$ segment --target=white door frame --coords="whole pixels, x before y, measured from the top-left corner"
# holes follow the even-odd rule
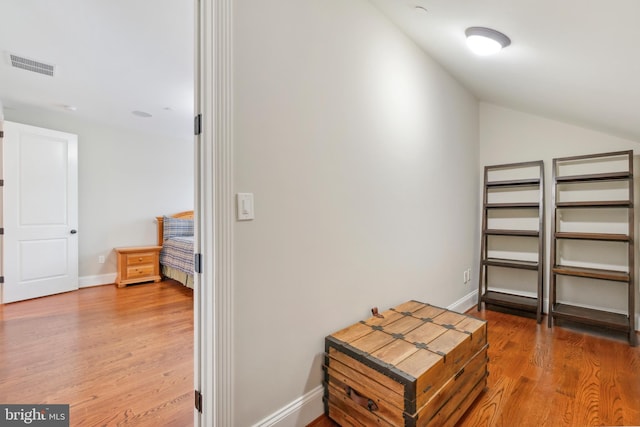
[[[233,184],[233,151],[232,8],[233,0],[196,0],[196,98],[196,114],[202,114],[201,134],[196,137],[196,181],[195,185],[196,237],[196,251],[202,254],[202,274],[196,274],[194,319],[195,325],[195,386],[202,394],[202,413],[195,412],[194,425],[208,427],[228,427],[234,425],[234,387],[233,290],[233,227],[234,223]]]

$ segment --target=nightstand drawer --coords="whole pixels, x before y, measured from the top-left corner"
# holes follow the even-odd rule
[[[162,246],[144,246],[142,247],[126,247],[114,248],[117,255],[117,270],[116,285],[123,288],[129,284],[146,282],[150,281],[159,282],[162,278],[160,273],[159,256]]]
[[[154,276],[154,264],[147,264],[149,265],[144,265],[129,267],[127,269],[127,278],[132,279],[149,276]]]
[[[129,266],[145,264],[151,264],[155,261],[156,255],[153,253],[138,253],[134,254],[127,255],[127,265]]]

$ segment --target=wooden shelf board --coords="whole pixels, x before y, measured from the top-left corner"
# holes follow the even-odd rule
[[[495,258],[488,258],[482,262],[484,265],[501,267],[522,269],[533,270],[537,270],[539,265],[538,261],[528,261],[507,259]]]
[[[490,203],[485,205],[485,208],[496,209],[501,209],[499,208],[508,209],[539,209],[539,202],[523,202],[521,203]]]
[[[509,230],[501,229],[487,229],[483,232],[488,235],[504,235],[513,236],[534,237],[538,237],[539,233],[537,230],[517,230],[507,229]]]
[[[565,319],[571,321],[596,326],[600,326],[627,332],[629,331],[629,323],[628,316],[622,314],[586,308],[566,304],[558,303],[552,309],[551,315],[555,318]]]
[[[541,183],[539,178],[527,178],[529,179],[509,180],[486,182],[486,186],[490,188],[493,187],[506,187],[529,186],[537,186]]]
[[[506,307],[534,313],[537,312],[538,303],[536,298],[528,297],[523,296],[492,291],[487,291],[482,297],[482,301],[487,304]]]
[[[626,156],[629,157],[633,156],[633,150],[625,150],[621,151],[607,152],[602,153],[571,156],[560,158],[554,159],[554,161],[561,162],[570,162],[578,160],[586,160],[601,159]]]
[[[598,233],[591,233],[569,232],[556,232],[554,236],[558,239],[567,239],[590,240],[611,241],[615,241],[626,242],[630,241],[630,237],[628,235],[620,234]]]
[[[579,175],[561,176],[556,176],[556,183],[570,183],[590,181],[603,181],[620,180],[624,180],[633,178],[633,174],[627,171],[623,171],[619,172],[615,172],[592,174]]]
[[[558,265],[552,269],[553,273],[568,276],[582,277],[606,280],[622,282],[629,282],[629,273],[620,271],[612,270],[599,269],[579,267]]]
[[[590,201],[568,202],[556,202],[556,208],[591,208],[614,207],[630,208],[634,205],[628,200],[614,200],[610,201]]]

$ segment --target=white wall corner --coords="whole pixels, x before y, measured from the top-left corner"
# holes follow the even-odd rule
[[[299,427],[307,425],[319,416],[323,411],[323,403],[322,399],[324,390],[322,385],[320,385],[293,401],[257,423],[252,427]]]
[[[447,309],[461,313],[463,313],[477,305],[477,300],[478,290],[475,290],[470,293],[464,296],[447,307]]]
[[[111,273],[107,274],[86,276],[79,277],[78,284],[79,288],[83,288],[103,285],[110,284],[114,284],[116,279],[117,273]]]

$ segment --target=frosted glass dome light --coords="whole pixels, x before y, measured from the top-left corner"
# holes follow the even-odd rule
[[[476,55],[484,56],[494,54],[500,51],[501,49],[510,45],[511,41],[506,35],[490,28],[480,27],[469,27],[465,32],[467,39],[467,45]]]

